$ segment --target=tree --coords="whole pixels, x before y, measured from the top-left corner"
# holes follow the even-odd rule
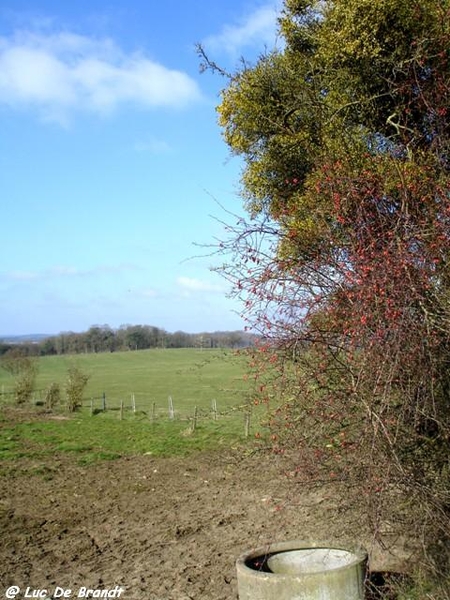
[[[89,328],[84,337],[85,339],[85,346],[88,351],[96,353],[98,352],[113,351],[115,350],[115,335],[113,330],[107,325],[100,326],[94,325]]]
[[[269,358],[274,392],[285,401],[272,418],[278,444],[296,448],[303,461],[338,475],[350,470],[376,492],[381,503],[395,486],[419,506],[429,564],[442,578],[450,565],[450,472],[448,461],[450,446],[450,153],[450,0],[337,0],[331,1],[285,0],[279,30],[285,41],[283,50],[264,54],[253,66],[245,65],[229,78],[217,111],[225,139],[233,152],[243,157],[242,192],[250,218],[229,227],[230,237],[221,246],[232,258],[223,271],[245,303],[245,315],[268,343],[261,355]],[[280,422],[289,426],[280,438]]]
[[[15,402],[20,405],[30,401],[34,390],[38,367],[37,359],[33,356],[29,356],[24,348],[16,347],[7,351],[1,358],[1,366],[15,378],[14,384]]]
[[[39,348],[41,356],[42,355],[53,355],[57,354],[56,344],[56,340],[55,337],[49,337],[40,342]]]
[[[83,393],[89,379],[89,375],[88,375],[75,366],[69,367],[65,388],[66,390],[67,406],[69,412],[74,412],[78,410],[82,407]]]
[[[48,410],[51,410],[61,402],[61,391],[59,383],[53,381],[47,388],[45,392],[44,402],[45,406]]]

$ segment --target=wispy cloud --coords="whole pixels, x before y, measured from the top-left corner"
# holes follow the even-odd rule
[[[196,81],[182,71],[170,69],[139,52],[126,53],[110,39],[96,39],[67,32],[46,34],[21,31],[10,37],[0,37],[0,102],[13,108],[22,107],[37,108],[41,116],[48,120],[66,122],[74,111],[81,110],[103,115],[111,113],[122,105],[129,103],[148,109],[163,107],[179,108],[200,98],[200,92]]]
[[[49,279],[70,278],[77,277],[81,278],[88,277],[96,277],[110,274],[114,275],[121,272],[135,271],[137,267],[131,264],[122,264],[118,265],[100,265],[91,269],[81,269],[70,266],[55,266],[45,269],[32,271],[18,270],[8,272],[3,274],[4,279],[20,282],[45,280]]]
[[[138,294],[139,295],[144,298],[157,298],[159,295],[158,291],[152,288],[146,288],[139,291]]]
[[[141,140],[136,142],[133,147],[133,150],[138,153],[145,153],[158,155],[162,154],[166,154],[171,152],[171,147],[169,143],[165,140],[151,137],[150,138]]]
[[[279,14],[279,8],[276,1],[260,7],[237,22],[233,24],[225,25],[222,30],[218,34],[209,36],[203,42],[206,49],[215,52],[225,52],[232,56],[239,56],[246,48],[255,47],[261,50],[266,46],[271,49],[275,44],[277,37],[277,18]]]
[[[204,292],[211,293],[224,293],[224,287],[207,281],[206,281],[195,278],[191,278],[182,276],[177,279],[177,283],[183,292],[188,293],[200,293]]]
[[[17,271],[12,271],[6,274],[7,278],[12,280],[19,281],[30,281],[38,279],[40,277],[38,272],[29,271],[15,270]]]

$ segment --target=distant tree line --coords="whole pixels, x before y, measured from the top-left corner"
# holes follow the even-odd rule
[[[256,338],[254,334],[242,331],[224,331],[197,333],[188,333],[181,331],[170,333],[163,329],[154,326],[144,325],[124,325],[115,330],[108,325],[93,325],[88,331],[80,333],[70,332],[63,332],[36,342],[24,341],[19,342],[11,341],[0,341],[0,356],[20,345],[21,351],[27,355],[38,356],[108,352],[157,348],[241,348],[254,345]]]

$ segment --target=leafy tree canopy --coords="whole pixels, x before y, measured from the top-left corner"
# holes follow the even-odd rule
[[[279,278],[280,272],[295,274],[295,286],[302,267],[305,286],[315,296],[320,288],[329,299],[344,287],[354,290],[367,280],[367,263],[392,275],[395,255],[404,269],[395,276],[436,291],[434,313],[443,317],[447,300],[447,272],[450,208],[449,203],[450,1],[411,0],[343,0],[310,2],[301,0],[286,0],[280,20],[280,31],[286,43],[283,49],[264,54],[253,67],[246,65],[230,78],[217,111],[224,136],[232,151],[243,157],[242,191],[250,216],[272,222],[278,260],[274,272],[267,269],[258,286],[249,286],[260,294],[268,281]],[[367,288],[359,299],[375,300]],[[431,301],[429,297],[422,308],[429,311]]]
[[[445,161],[447,135],[449,3],[445,1],[353,0],[310,2],[287,0],[280,22],[280,30],[286,42],[285,49],[262,56],[257,63],[236,73],[223,93],[218,115],[225,139],[234,152],[244,157],[246,165],[243,175],[243,190],[252,211],[266,210],[277,219],[294,189],[298,199],[310,181],[330,158],[352,158],[368,150],[389,152],[397,158],[406,154],[421,160],[420,150],[432,150],[440,161]]]

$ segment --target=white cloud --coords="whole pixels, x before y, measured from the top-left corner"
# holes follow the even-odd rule
[[[171,152],[171,146],[167,141],[150,136],[148,139],[144,139],[136,142],[133,146],[133,151],[140,153],[146,153],[158,155],[162,154],[166,154]]]
[[[198,279],[181,276],[177,280],[179,287],[185,292],[190,293],[192,292],[197,293],[201,292],[216,293],[224,293],[225,289],[221,286],[210,282],[204,281]]]
[[[196,82],[184,72],[168,68],[148,58],[140,52],[126,54],[110,39],[94,39],[69,33],[48,35],[20,32],[10,38],[0,37],[0,102],[12,106],[37,107],[43,117],[50,120],[65,121],[73,111],[82,110],[100,114],[107,114],[128,102],[147,109],[162,107],[178,108],[200,98],[200,92]]]
[[[102,275],[115,275],[124,272],[134,271],[138,268],[131,264],[121,264],[119,265],[101,265],[88,269],[83,270],[76,267],[59,265],[50,267],[46,269],[33,271],[27,271],[21,270],[11,271],[4,274],[7,279],[17,281],[55,280],[60,278],[85,277],[98,277]]]
[[[142,289],[139,293],[140,296],[146,298],[154,298],[158,297],[159,294],[158,293],[155,289],[149,288],[147,289]]]
[[[39,273],[31,271],[13,271],[7,274],[8,278],[13,280],[20,281],[28,281],[32,280],[39,279]]]
[[[232,56],[238,56],[245,48],[254,47],[261,51],[266,45],[270,50],[276,44],[277,36],[277,19],[279,12],[275,3],[262,6],[235,24],[231,25],[225,25],[219,34],[210,36],[204,41],[205,48],[214,52],[223,51]]]

